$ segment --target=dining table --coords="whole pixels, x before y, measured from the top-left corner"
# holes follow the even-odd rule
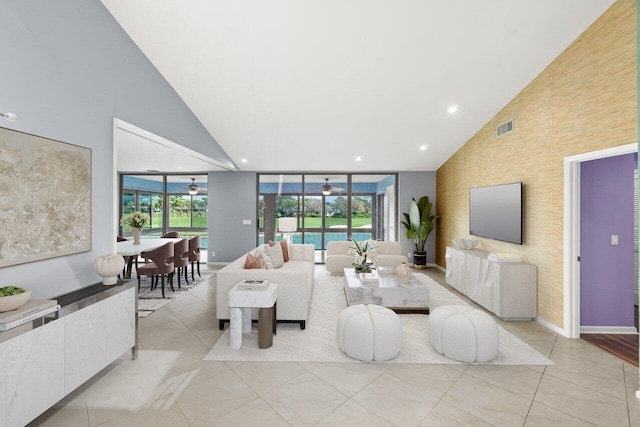
[[[117,242],[117,253],[123,256],[126,261],[124,276],[125,279],[130,279],[132,272],[133,262],[135,259],[137,267],[137,259],[141,254],[143,252],[149,251],[160,247],[169,242],[173,242],[174,244],[184,239],[182,238],[142,238],[139,245],[134,245],[134,240],[128,240],[120,242]]]

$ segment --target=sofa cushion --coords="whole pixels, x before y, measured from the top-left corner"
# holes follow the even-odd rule
[[[247,269],[267,269],[267,266],[264,260],[260,258],[254,256],[249,253],[246,256],[245,264],[244,268]]]

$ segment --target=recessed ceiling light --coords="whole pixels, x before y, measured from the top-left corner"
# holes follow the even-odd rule
[[[429,145],[422,145],[418,148],[422,151],[423,151],[427,150],[428,146]]]
[[[179,170],[184,170],[185,168],[181,166],[176,166],[176,169]]]
[[[362,161],[362,157],[361,156],[357,156],[355,159],[355,161],[359,162]]]
[[[242,158],[241,161],[243,163],[248,163],[248,160],[246,158]]]
[[[447,111],[451,114],[456,113],[458,111],[459,107],[458,105],[453,105],[449,107]]]

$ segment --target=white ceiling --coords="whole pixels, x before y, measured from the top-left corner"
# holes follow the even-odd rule
[[[201,0],[101,0],[110,12],[176,91],[241,170],[266,171],[397,171],[436,170],[591,24],[615,0],[438,0],[351,0],[210,1]],[[447,114],[448,106],[459,105],[458,113]]]

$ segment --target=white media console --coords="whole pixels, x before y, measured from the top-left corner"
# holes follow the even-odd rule
[[[535,265],[523,262],[495,262],[488,259],[489,252],[475,249],[464,250],[451,247],[446,248],[446,282],[452,287],[504,320],[530,320],[537,317],[537,269]]]

